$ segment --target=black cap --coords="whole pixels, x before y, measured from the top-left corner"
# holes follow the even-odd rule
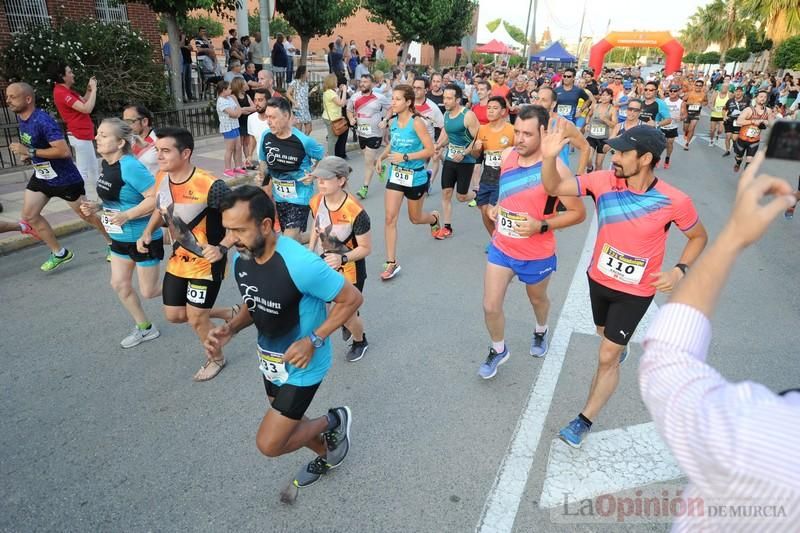
[[[620,136],[609,139],[605,142],[613,149],[622,152],[636,149],[641,154],[649,152],[653,155],[654,159],[660,159],[661,153],[666,149],[666,139],[664,134],[657,128],[645,125],[639,125],[624,131]]]

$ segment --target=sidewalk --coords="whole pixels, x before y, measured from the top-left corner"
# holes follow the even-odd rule
[[[0,202],[4,208],[0,216],[0,221],[17,222],[20,218],[25,187],[31,174],[30,167],[23,167],[18,171],[0,175]],[[90,227],[72,211],[66,202],[58,198],[53,198],[42,212],[53,228],[58,238],[86,229]],[[223,177],[224,163],[224,150],[221,135],[197,140],[192,160],[195,165],[208,170],[218,176]],[[29,236],[12,232],[0,234],[0,256],[40,242]],[[318,119],[314,121],[311,137],[327,148],[326,129],[322,120]],[[224,179],[231,187],[251,182],[255,176],[255,172],[251,172],[246,176]],[[347,151],[358,149],[357,143],[348,143]]]

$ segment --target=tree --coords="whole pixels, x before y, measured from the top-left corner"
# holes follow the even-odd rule
[[[363,0],[363,6],[370,11],[370,21],[387,26],[390,32],[390,40],[396,43],[401,43],[403,55],[407,54],[408,44],[412,41],[421,41],[423,36],[427,35],[432,27],[439,27],[442,14],[447,8],[449,0]]]
[[[423,42],[431,45],[434,49],[434,68],[438,70],[440,66],[440,50],[450,46],[458,46],[464,36],[470,32],[474,12],[477,7],[476,0],[448,0],[448,6],[439,19],[439,24],[430,28],[423,38]]]
[[[683,62],[687,64],[691,64],[693,65],[697,64],[699,54],[695,52],[690,52],[683,57]]]
[[[763,24],[766,37],[778,44],[793,35],[800,34],[800,4],[795,0],[741,0],[741,9],[757,18]]]
[[[197,35],[200,27],[205,27],[210,38],[223,36],[224,28],[222,23],[215,19],[207,16],[198,16],[178,17],[177,20],[179,30],[188,36],[192,37]],[[161,34],[167,34],[167,25],[164,17],[159,17],[159,30]]]
[[[771,50],[773,46],[772,40],[768,39],[763,33],[753,30],[746,35],[746,48],[752,53],[757,54],[766,50]]]
[[[306,65],[309,42],[311,38],[321,35],[331,35],[336,27],[344,20],[352,16],[359,6],[359,0],[341,0],[333,1],[311,0],[276,0],[276,8],[290,25],[296,30],[301,39],[301,54],[299,65]]]
[[[180,65],[182,61],[180,47],[175,45],[179,42],[178,17],[186,17],[186,14],[195,9],[202,9],[220,14],[228,10],[235,10],[238,5],[238,0],[133,0],[139,3],[149,6],[154,12],[159,14],[166,23],[167,31],[171,45],[170,61],[172,65]],[[174,100],[176,107],[181,106],[183,93],[182,86],[182,77],[179,72],[175,71],[171,77],[171,83]]]
[[[719,52],[712,51],[697,55],[697,63],[702,65],[719,64],[721,55]]]
[[[280,33],[287,37],[292,37],[298,33],[281,15],[277,15],[269,20],[269,32],[271,37]],[[251,36],[261,31],[260,24],[260,15],[259,10],[256,9],[253,14],[248,15],[248,31]]]
[[[791,69],[800,69],[800,35],[786,39],[775,49],[774,62],[778,68]]]
[[[516,26],[506,21],[503,22],[504,27],[511,38],[519,44],[524,45],[526,41],[525,34],[523,30]]]
[[[486,26],[490,33],[493,33],[499,26],[503,19],[499,18],[494,20],[487,23]]]

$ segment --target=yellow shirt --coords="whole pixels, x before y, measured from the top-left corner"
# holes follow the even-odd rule
[[[328,89],[323,94],[323,118],[332,122],[342,117],[341,106],[337,105],[335,101],[334,101],[338,94],[332,89]]]

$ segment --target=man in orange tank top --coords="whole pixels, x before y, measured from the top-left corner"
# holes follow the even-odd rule
[[[749,164],[756,153],[760,144],[761,131],[767,128],[774,118],[774,112],[766,106],[768,95],[767,90],[760,90],[749,108],[743,110],[736,121],[740,129],[737,140],[734,144],[735,162],[734,171],[739,172],[742,161],[746,155],[745,164]]]

